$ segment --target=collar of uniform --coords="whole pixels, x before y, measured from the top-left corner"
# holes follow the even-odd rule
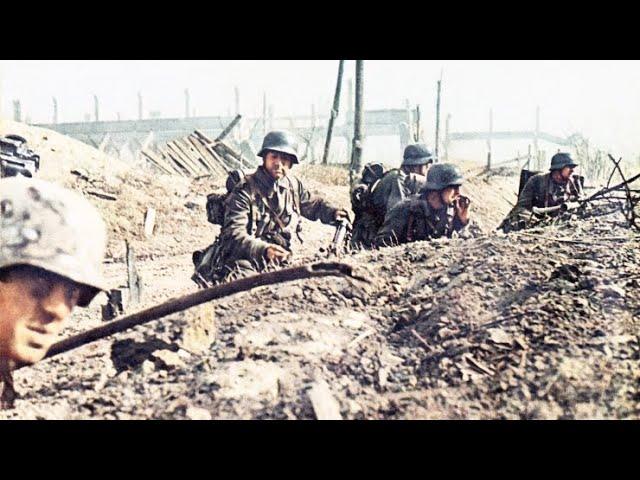
[[[278,180],[274,180],[264,168],[263,166],[259,166],[256,172],[255,178],[258,185],[263,192],[270,195],[270,194],[279,190],[282,191],[286,189],[288,184],[288,179],[284,177]]]

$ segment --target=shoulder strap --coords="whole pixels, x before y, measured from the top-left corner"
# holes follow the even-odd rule
[[[284,223],[277,213],[272,209],[267,200],[262,193],[255,183],[253,177],[247,176],[246,179],[251,191],[252,195],[257,197],[261,201],[265,207],[269,212],[276,223],[280,228],[283,232],[286,228]]]

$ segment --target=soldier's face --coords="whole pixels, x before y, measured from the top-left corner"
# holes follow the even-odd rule
[[[574,171],[574,167],[565,166],[561,171],[561,176],[563,180],[568,181],[571,177]]]
[[[273,179],[277,180],[286,176],[292,165],[292,160],[285,155],[278,152],[267,152],[264,158],[263,163],[265,169]]]
[[[27,267],[20,267],[9,272],[0,282],[0,356],[19,362],[34,363],[42,359],[63,329],[66,320],[77,303],[80,295],[80,288],[75,284],[57,275]]]
[[[451,205],[460,195],[460,186],[456,185],[457,186],[451,186],[444,189],[441,193],[441,198],[442,202],[446,205]]]

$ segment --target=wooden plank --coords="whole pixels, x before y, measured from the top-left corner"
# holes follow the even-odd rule
[[[172,175],[176,172],[171,168],[162,160],[161,160],[150,152],[145,150],[141,150],[141,154],[145,156],[151,163],[164,172]]]
[[[254,165],[233,148],[221,140],[216,147],[222,148],[235,159],[241,164],[251,169]]]
[[[175,140],[171,142],[171,143],[174,150],[181,155],[182,158],[187,160],[195,171],[199,174],[205,173],[209,173],[209,170],[207,166],[200,163],[200,162],[197,158],[193,158],[193,154],[185,150],[179,142],[179,140]]]
[[[166,143],[167,150],[171,152],[174,156],[178,158],[185,167],[187,167],[190,172],[197,176],[198,174],[202,173],[202,169],[201,169],[195,164],[193,162],[188,156],[184,155],[174,143],[173,141]]]
[[[333,395],[326,381],[320,379],[315,382],[308,393],[317,420],[343,420],[340,411],[340,405]]]
[[[174,172],[182,176],[189,176],[187,170],[178,163],[170,156],[168,154],[164,149],[160,149],[160,155],[162,156],[162,160],[168,165],[169,165]]]
[[[173,142],[198,165],[208,173],[214,172],[209,163],[204,160],[199,152],[184,138],[177,140]]]
[[[199,152],[201,156],[210,167],[212,171],[217,175],[226,175],[226,170],[221,166],[217,160],[213,158],[208,150],[204,146],[200,141],[199,138],[193,135],[189,135],[188,139],[195,149]]]
[[[183,172],[183,176],[187,176],[188,177],[193,176],[193,172],[186,166],[182,164],[181,160],[175,156],[173,152],[169,150],[162,150],[164,156],[172,161],[176,166],[179,171]]]

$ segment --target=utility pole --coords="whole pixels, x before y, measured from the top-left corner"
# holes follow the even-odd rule
[[[58,105],[56,97],[52,97],[53,103],[53,116],[52,120],[54,125],[58,123]]]
[[[14,113],[14,120],[17,122],[22,122],[21,103],[19,99],[18,99],[13,101]]]
[[[326,140],[322,163],[324,165],[328,165],[328,160],[332,136],[334,123],[339,114],[340,97],[344,65],[344,60],[340,60],[339,63],[337,80],[332,110],[331,111],[328,127]]]
[[[442,71],[441,69],[441,74],[440,78],[437,83],[437,93],[436,112],[436,116],[435,139],[435,156],[438,160],[439,150],[439,137],[440,115],[441,93]]]
[[[97,95],[93,95],[94,101],[94,120],[95,122],[99,122],[99,101]]]
[[[266,136],[267,130],[267,96],[265,91],[263,94],[263,137]]]
[[[189,89],[185,89],[184,91],[185,101],[185,118],[189,118],[190,114],[190,98]]]
[[[354,123],[354,135],[352,147],[351,169],[352,175],[352,185],[355,176],[359,174],[361,169],[361,165],[363,145],[363,84],[364,62],[363,60],[356,60],[355,110]]]

